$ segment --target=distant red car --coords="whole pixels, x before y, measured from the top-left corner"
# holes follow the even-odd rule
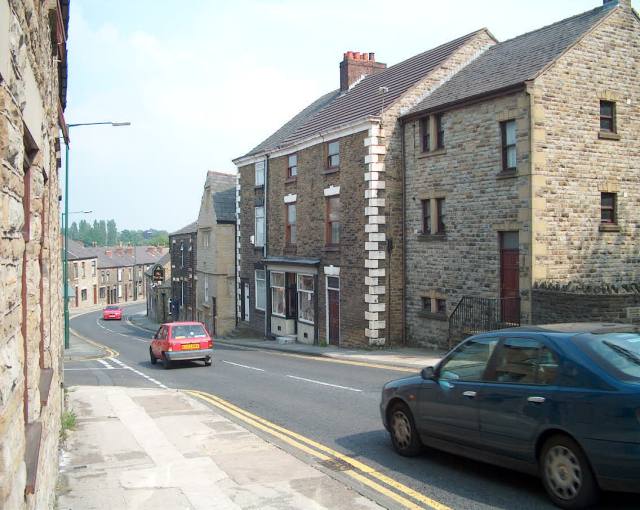
[[[174,360],[202,360],[206,366],[211,366],[213,357],[213,340],[202,323],[198,322],[174,322],[164,324],[160,327],[154,336],[149,349],[150,360],[152,364],[156,364],[158,360],[162,360],[164,368],[169,368]]]
[[[103,309],[103,320],[122,320],[122,316],[123,310],[119,306],[111,305]]]

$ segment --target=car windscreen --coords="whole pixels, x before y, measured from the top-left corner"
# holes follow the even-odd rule
[[[116,306],[108,306],[107,305],[106,310],[117,310],[120,309]]]
[[[176,339],[191,338],[202,338],[207,336],[207,333],[201,325],[180,325],[172,327],[172,338]]]
[[[613,375],[623,380],[640,381],[640,334],[636,333],[607,333],[605,334],[594,334],[583,337],[577,340],[578,345],[589,354],[591,358],[603,368]]]

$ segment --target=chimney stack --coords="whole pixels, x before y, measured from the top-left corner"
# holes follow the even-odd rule
[[[375,52],[363,53],[352,51],[346,51],[343,56],[343,60],[340,64],[340,89],[342,92],[346,91],[356,82],[364,76],[376,74],[387,68],[385,63],[379,63],[375,61]]]

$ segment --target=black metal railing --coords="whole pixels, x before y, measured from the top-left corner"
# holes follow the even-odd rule
[[[520,326],[520,298],[488,298],[464,296],[459,302],[449,317],[449,345],[467,336],[497,329]]]

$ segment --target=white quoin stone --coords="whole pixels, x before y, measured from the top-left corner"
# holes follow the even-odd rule
[[[364,299],[365,302],[368,303],[377,303],[379,302],[379,298],[377,295],[365,294]]]
[[[366,224],[365,227],[365,232],[368,233],[378,232],[379,230],[379,225],[377,224]]]
[[[370,198],[368,203],[369,207],[384,207],[385,205],[385,198]]]
[[[329,187],[324,189],[324,196],[332,196],[339,195],[340,193],[340,187],[338,186],[331,186]]]
[[[284,203],[288,204],[289,203],[293,203],[297,201],[297,195],[295,194],[288,194],[284,196]]]
[[[365,336],[369,338],[377,338],[379,334],[378,330],[374,330],[367,328],[365,328]]]
[[[365,242],[365,250],[370,251],[377,251],[379,250],[379,246],[377,242]]]
[[[368,136],[371,137],[376,136],[380,137],[384,137],[385,135],[385,130],[380,127],[381,126],[371,126],[368,131]]]
[[[365,320],[372,321],[376,321],[378,320],[379,314],[376,312],[365,311]]]
[[[374,216],[378,215],[379,212],[377,207],[365,207],[365,216]]]
[[[376,181],[369,181],[369,188],[372,189],[378,189],[378,190],[387,188],[386,187],[386,181],[380,180]]]
[[[370,251],[368,254],[368,258],[372,260],[378,260],[385,259],[386,255],[384,251]]]
[[[364,146],[366,147],[374,145],[379,145],[379,140],[377,136],[371,136],[364,139]]]
[[[386,304],[384,303],[369,303],[369,311],[372,312],[385,312],[386,308]]]
[[[368,199],[374,199],[378,197],[379,191],[377,190],[365,190],[365,198]]]
[[[370,163],[368,169],[371,172],[384,172],[385,170],[385,164],[383,163]]]
[[[385,268],[377,268],[375,269],[369,269],[369,276],[374,277],[380,278],[385,277]]]
[[[378,338],[370,338],[369,341],[369,345],[372,346],[381,346],[385,345],[385,339],[384,337],[380,337]]]
[[[376,286],[379,284],[379,280],[378,278],[374,278],[367,276],[365,278],[365,285],[370,286]]]
[[[369,146],[369,154],[373,154],[382,155],[386,154],[386,147],[383,145],[373,145]]]
[[[376,295],[380,295],[385,294],[385,286],[370,286],[368,290],[369,290],[369,294]]]
[[[375,330],[384,329],[385,327],[386,321],[382,320],[383,321],[370,321],[369,324],[369,329],[371,330]]]
[[[365,259],[365,268],[378,268],[379,264],[378,260],[375,260]]]
[[[369,223],[372,224],[385,224],[385,216],[381,215],[376,215],[378,216],[370,216],[369,219]]]
[[[387,239],[385,233],[369,233],[369,241],[372,242],[383,242]]]
[[[382,160],[381,159],[377,154],[367,154],[369,155],[365,155],[365,164],[376,163]]]
[[[376,181],[380,179],[379,173],[375,172],[366,172],[364,175],[365,182],[366,181]]]

